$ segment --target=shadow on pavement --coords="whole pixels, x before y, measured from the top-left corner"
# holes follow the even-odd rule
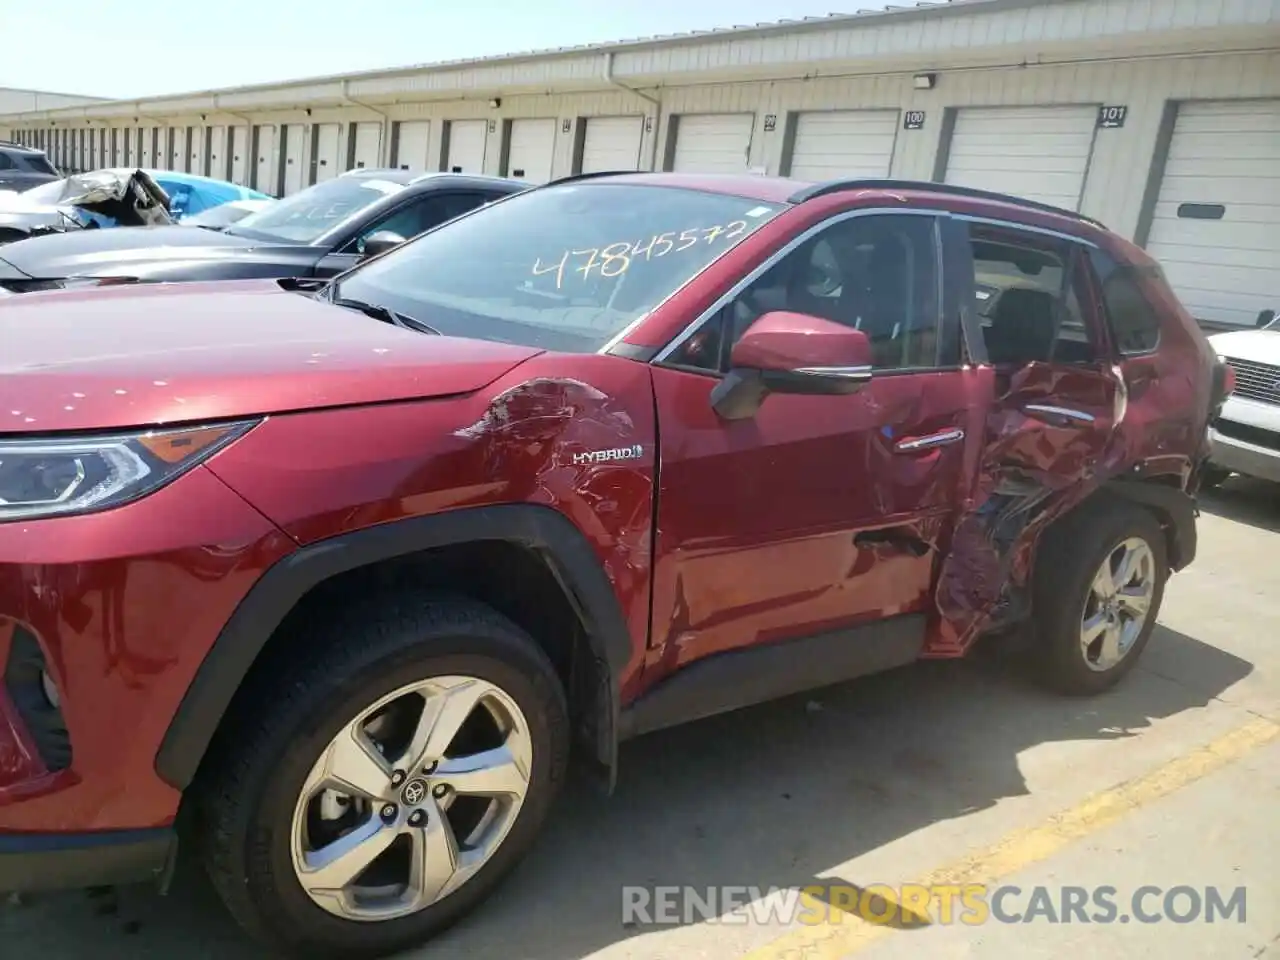
[[[655,884],[805,886],[820,872],[933,824],[1028,793],[1018,762],[1020,752],[1047,742],[1133,738],[1155,721],[1206,705],[1251,671],[1250,663],[1161,626],[1138,669],[1111,694],[1085,701],[1056,697],[1028,684],[1003,660],[932,662],[652,735],[624,746],[618,793],[609,800],[584,783],[573,783],[533,854],[492,899],[466,921],[414,956],[487,960],[575,960],[642,932],[622,926],[623,886]],[[242,938],[194,867],[187,863],[167,900],[142,887],[95,898],[82,893],[49,895],[0,910],[0,940],[18,956],[107,960],[249,960],[260,956]],[[630,955],[646,955],[638,941]]]
[[[1280,484],[1234,475],[1218,488],[1200,495],[1200,505],[1203,512],[1273,532],[1280,532]]]

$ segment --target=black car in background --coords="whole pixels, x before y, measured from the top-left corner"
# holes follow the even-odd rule
[[[0,247],[0,288],[14,293],[79,285],[75,282],[164,282],[267,278],[328,278],[346,270],[356,263],[475,208],[532,186],[522,181],[476,175],[357,169],[288,196],[229,225],[204,228],[178,225],[78,231],[24,239]]]
[[[58,179],[62,176],[48,159],[46,154],[41,150],[12,141],[0,139],[0,190],[20,191],[54,180]]]

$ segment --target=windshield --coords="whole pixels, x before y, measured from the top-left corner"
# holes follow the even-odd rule
[[[535,189],[470,213],[344,275],[331,289],[332,296],[385,306],[449,335],[510,342],[538,348],[593,353],[688,282],[698,272],[780,212],[784,206],[747,198],[675,188],[594,182]]]
[[[305,189],[271,204],[269,208],[250,214],[237,222],[227,231],[238,235],[257,236],[307,244],[311,243],[361,210],[381,199],[404,190],[404,184],[373,178],[337,178]]]

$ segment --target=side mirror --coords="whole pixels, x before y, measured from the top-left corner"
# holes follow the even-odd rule
[[[855,393],[872,379],[872,351],[869,339],[860,331],[819,317],[784,311],[774,311],[760,316],[735,344],[730,354],[730,371],[711,394],[712,407],[723,419],[740,419],[752,416],[770,392],[812,395],[845,395]]]
[[[405,242],[404,237],[392,231],[376,231],[364,239],[361,251],[361,259],[367,259],[377,256],[390,250]]]
[[[1258,314],[1255,324],[1256,328],[1261,329],[1266,329],[1274,325],[1277,319],[1277,311],[1273,309],[1264,309]]]

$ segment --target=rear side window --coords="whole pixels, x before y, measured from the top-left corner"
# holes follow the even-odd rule
[[[1141,290],[1142,283],[1163,283],[1163,276],[1158,268],[1121,264],[1102,251],[1095,248],[1090,250],[1090,258],[1099,281],[1107,321],[1117,350],[1123,354],[1137,354],[1150,352],[1158,346],[1160,327],[1159,316]]]
[[[0,152],[0,170],[14,169],[14,163],[7,154]]]

